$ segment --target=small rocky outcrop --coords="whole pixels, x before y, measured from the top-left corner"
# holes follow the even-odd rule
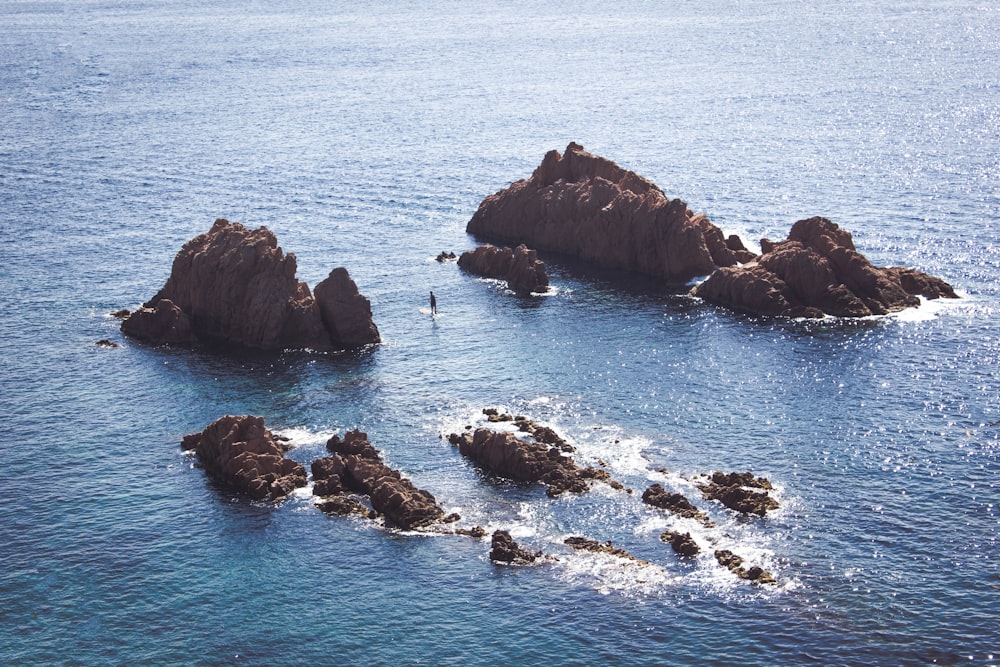
[[[634,271],[677,282],[708,274],[717,266],[733,266],[738,259],[719,229],[704,216],[695,214],[679,199],[668,199],[661,189],[646,179],[604,158],[590,154],[576,143],[570,143],[562,155],[552,149],[529,179],[516,181],[507,188],[485,198],[467,225],[467,232],[491,239],[511,243],[522,243],[536,249],[561,252],[581,258],[602,267]]]
[[[714,554],[717,561],[739,577],[757,584],[773,584],[777,583],[772,574],[764,570],[758,566],[753,566],[748,569],[743,567],[744,559],[728,550],[716,550]]]
[[[266,428],[263,417],[245,415],[241,416],[227,415],[210,424],[202,432],[185,436],[181,444],[184,450],[193,451],[207,472],[216,479],[231,486],[257,500],[277,500],[289,494],[295,489],[306,485],[307,479],[304,467],[297,462],[284,456],[289,447]]]
[[[692,290],[692,294],[708,301],[753,314],[816,318],[825,316],[856,317],[887,314],[919,305],[918,295],[929,299],[957,297],[952,287],[942,280],[912,269],[902,267],[878,268],[856,250],[851,234],[827,219],[815,217],[795,222],[786,241],[778,242],[761,239],[762,255],[741,265],[720,268]]]
[[[97,341],[96,342],[96,346],[104,348],[119,348],[120,346],[119,344],[110,340],[106,339],[102,339]]]
[[[532,552],[521,548],[513,539],[508,531],[497,530],[492,534],[491,549],[489,554],[490,560],[496,563],[513,564],[531,564],[542,555],[542,551]]]
[[[676,554],[693,559],[700,551],[700,547],[691,536],[690,533],[683,533],[672,531],[668,531],[661,534],[660,539],[664,542],[669,543]]]
[[[537,251],[529,249],[524,245],[519,245],[514,249],[487,244],[465,252],[458,259],[458,266],[468,272],[485,277],[505,280],[513,291],[543,293],[548,289],[549,282],[544,263],[537,258]]]
[[[346,496],[351,493],[367,496],[375,513],[383,515],[393,524],[405,530],[424,528],[436,523],[456,521],[457,515],[446,515],[430,492],[417,488],[412,482],[384,463],[379,452],[368,440],[366,434],[357,430],[347,431],[343,439],[335,435],[326,444],[333,455],[311,462],[314,483],[313,495],[322,498],[319,507],[331,513],[373,515],[360,503]]]
[[[708,482],[697,485],[706,499],[719,501],[726,507],[745,514],[753,514],[764,517],[768,511],[779,509],[779,503],[767,492],[774,489],[767,479],[762,477],[755,477],[751,472],[737,473],[724,473],[716,471],[709,478]]]
[[[452,260],[456,260],[457,258],[454,252],[441,251],[435,259],[437,262],[442,263]]]
[[[591,468],[578,468],[572,458],[563,455],[558,448],[533,441],[522,440],[512,433],[480,428],[473,433],[451,434],[448,441],[459,447],[460,453],[494,474],[522,482],[541,482],[547,486],[546,494],[554,498],[565,492],[582,493],[589,490],[591,480],[607,477],[607,472]]]
[[[294,253],[285,254],[278,245],[275,235],[264,227],[253,230],[221,218],[216,220],[210,231],[187,242],[175,257],[170,276],[162,289],[139,309],[125,317],[120,329],[128,335],[154,343],[193,343],[199,341],[220,341],[258,349],[310,348],[316,350],[341,349],[379,342],[378,331],[373,322],[369,303],[343,268],[334,269],[327,278],[318,284],[314,296],[306,284],[296,279],[296,259]]]
[[[645,490],[642,496],[643,502],[652,506],[660,508],[684,518],[689,518],[697,520],[710,527],[714,525],[706,514],[696,508],[683,494],[667,491],[661,484],[655,483]]]
[[[580,536],[572,536],[564,539],[565,544],[579,551],[585,551],[595,553],[602,553],[648,565],[648,561],[636,557],[625,550],[615,546],[609,541],[602,543],[592,539]]]

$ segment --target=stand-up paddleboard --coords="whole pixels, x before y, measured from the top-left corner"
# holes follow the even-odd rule
[[[421,308],[420,307],[419,312],[426,315],[431,314],[432,314],[432,312],[430,308]]]

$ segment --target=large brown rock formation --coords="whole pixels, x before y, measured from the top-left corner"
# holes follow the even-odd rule
[[[917,294],[929,299],[957,297],[952,287],[942,280],[912,269],[902,267],[878,268],[856,250],[850,233],[825,218],[815,217],[796,222],[784,242],[761,241],[763,255],[740,266],[720,268],[692,290],[692,294],[711,302],[754,314],[800,317],[822,317],[826,315],[853,317],[887,314],[919,305]]]
[[[299,463],[284,456],[288,448],[266,428],[262,417],[227,415],[210,424],[202,432],[185,436],[181,445],[184,450],[192,450],[210,475],[258,500],[283,498],[295,489],[306,485],[307,479],[304,467]]]
[[[340,349],[379,342],[379,333],[372,320],[370,305],[343,268],[334,269],[328,277],[317,285],[315,298],[306,283],[296,280],[296,255],[283,253],[273,233],[264,227],[253,230],[221,218],[216,220],[210,231],[187,242],[175,257],[170,275],[164,287],[141,308],[130,315],[121,325],[123,333],[155,343],[190,343],[206,340],[222,341],[260,349],[308,348],[318,350]]]
[[[458,264],[462,269],[480,276],[505,280],[510,288],[515,291],[541,293],[547,291],[549,282],[544,263],[537,258],[537,251],[529,249],[522,244],[514,249],[487,244],[465,252],[458,258]]]
[[[629,270],[680,282],[708,274],[717,266],[732,266],[738,261],[720,230],[703,215],[696,215],[679,199],[670,199],[653,183],[607,159],[590,154],[576,143],[570,143],[562,155],[552,149],[529,179],[516,181],[507,188],[485,198],[466,227],[468,232],[484,237],[577,256],[602,267]]]

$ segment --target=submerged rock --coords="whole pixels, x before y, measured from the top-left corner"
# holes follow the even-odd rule
[[[458,259],[458,265],[462,269],[480,276],[505,280],[510,289],[517,291],[543,293],[548,289],[549,283],[544,263],[537,258],[537,251],[528,249],[525,245],[519,245],[514,249],[487,244],[470,251],[464,252]]]
[[[307,485],[305,468],[297,462],[283,455],[289,448],[266,428],[262,417],[227,415],[210,424],[202,432],[185,436],[181,445],[183,449],[193,451],[208,473],[220,481],[229,485],[257,500],[277,500],[289,494],[296,488]]]
[[[602,553],[637,562],[647,564],[649,562],[638,558],[623,549],[616,547],[609,541],[602,543],[592,539],[580,536],[572,536],[564,539],[565,544],[577,550],[595,553]]]
[[[815,217],[795,222],[785,242],[761,241],[763,255],[743,265],[720,268],[692,290],[692,294],[711,302],[754,314],[815,318],[825,316],[860,317],[885,314],[920,305],[917,295],[930,299],[942,297],[958,298],[952,287],[942,280],[905,267],[878,268],[856,250],[850,233],[825,218]]]
[[[458,520],[458,515],[446,515],[430,492],[418,488],[409,480],[383,462],[380,453],[367,439],[367,434],[353,429],[342,439],[335,435],[328,441],[327,446],[334,455],[313,461],[311,465],[314,481],[313,494],[322,498],[321,509],[335,513],[365,513],[361,504],[344,498],[351,492],[369,497],[374,513],[384,515],[391,523],[405,530],[424,528],[433,524]]]
[[[317,350],[342,349],[380,341],[378,332],[371,318],[370,305],[343,268],[334,269],[328,278],[317,285],[315,298],[305,283],[296,280],[296,255],[283,253],[273,233],[264,227],[252,231],[240,224],[219,218],[209,231],[187,242],[175,257],[170,275],[165,285],[156,295],[123,321],[120,329],[128,335],[155,343],[193,343],[199,341],[221,341],[259,349],[311,348]]]
[[[739,473],[724,473],[717,471],[709,478],[709,483],[699,484],[699,488],[706,499],[717,500],[727,507],[742,513],[763,516],[770,510],[778,509],[779,503],[766,492],[773,488],[769,481],[762,477],[754,477],[751,472]]]
[[[679,199],[671,200],[653,183],[607,159],[590,154],[576,143],[570,143],[561,156],[556,150],[549,151],[529,179],[516,181],[507,188],[485,198],[467,225],[467,232],[488,238],[576,256],[602,267],[628,270],[680,282],[708,274],[717,266],[732,266],[738,262],[719,229],[704,216],[695,214]]]
[[[535,561],[542,555],[541,551],[533,552],[520,548],[508,531],[496,530],[492,536],[490,558],[494,563],[517,564],[529,564]]]
[[[102,339],[97,341],[96,342],[96,346],[104,348],[118,348],[121,346],[117,343],[106,339]]]

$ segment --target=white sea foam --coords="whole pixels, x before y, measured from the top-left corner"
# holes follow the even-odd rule
[[[332,430],[326,430],[316,431],[303,427],[289,427],[281,429],[273,429],[274,434],[289,438],[288,443],[296,448],[319,444],[324,445],[338,431]]]

